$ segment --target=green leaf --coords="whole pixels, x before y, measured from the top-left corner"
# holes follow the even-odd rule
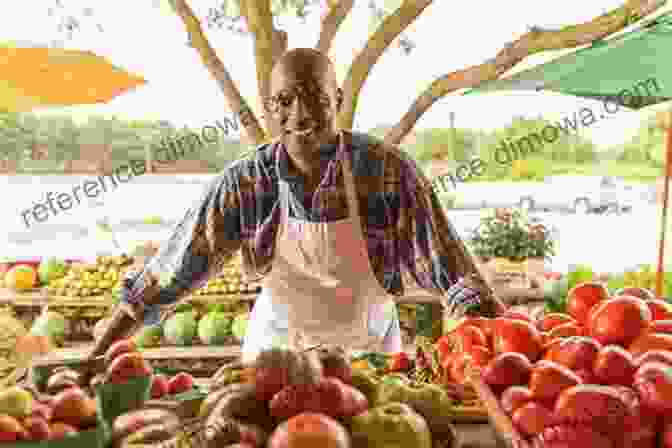
[[[193,311],[193,306],[189,303],[180,303],[182,304],[178,304],[175,308],[175,313],[189,312]]]
[[[570,290],[579,283],[588,282],[592,281],[594,278],[594,272],[590,266],[582,265],[578,265],[573,271],[568,274],[568,281]]]

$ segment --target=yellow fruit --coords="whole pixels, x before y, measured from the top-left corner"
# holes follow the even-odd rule
[[[5,279],[5,285],[9,288],[14,289],[18,291],[31,289],[37,286],[38,275],[35,269],[28,265],[20,265],[13,266],[7,273]]]
[[[354,361],[351,365],[352,369],[359,370],[367,370],[371,367],[369,363],[366,359],[361,359],[363,360]]]

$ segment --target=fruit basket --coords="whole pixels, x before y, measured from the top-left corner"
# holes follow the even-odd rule
[[[509,448],[532,448],[528,441],[523,438],[512,422],[510,418],[501,407],[498,399],[490,388],[483,380],[481,376],[478,372],[472,372],[470,378],[473,386],[487,412],[489,421],[497,437],[498,446]]]

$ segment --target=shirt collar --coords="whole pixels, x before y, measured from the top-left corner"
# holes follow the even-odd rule
[[[302,176],[293,176],[289,174],[289,167],[290,159],[285,145],[280,142],[276,143],[277,170],[279,178],[285,181],[296,184],[304,182]],[[336,159],[338,155],[338,144],[326,144],[319,147],[320,157],[323,164],[328,165]],[[324,176],[328,176],[331,170],[327,169]]]

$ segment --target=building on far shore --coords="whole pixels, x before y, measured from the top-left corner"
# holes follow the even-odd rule
[[[213,172],[208,163],[201,160],[191,160],[187,159],[185,160],[178,160],[174,162],[163,164],[155,162],[152,163],[152,170],[153,174],[205,174]]]
[[[79,144],[79,159],[65,161],[64,170],[66,174],[111,174],[113,165],[112,160],[112,156],[111,145],[107,144]]]

